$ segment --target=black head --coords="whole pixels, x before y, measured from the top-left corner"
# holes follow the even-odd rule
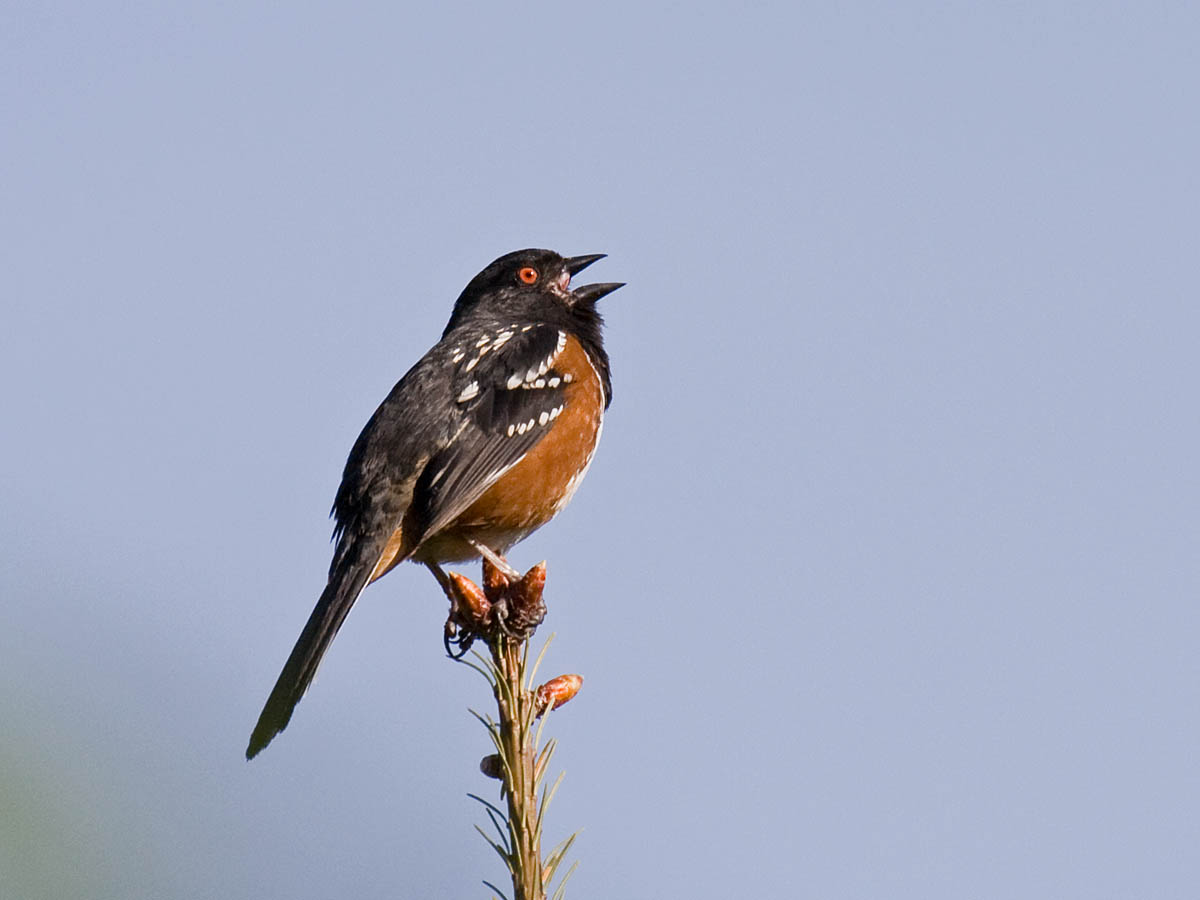
[[[584,326],[595,320],[597,339],[599,334],[599,321],[594,304],[602,297],[624,285],[618,283],[592,284],[570,289],[570,278],[603,257],[602,253],[565,258],[553,251],[541,249],[526,249],[507,254],[495,260],[471,280],[457,300],[445,333],[449,333],[460,322],[476,313],[487,316],[529,318],[569,324],[576,322]]]

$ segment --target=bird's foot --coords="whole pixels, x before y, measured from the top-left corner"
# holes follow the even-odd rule
[[[458,573],[449,573],[443,585],[451,604],[443,639],[449,656],[460,659],[478,636],[490,642],[502,636],[522,640],[528,639],[545,618],[546,608],[542,597],[546,575],[546,563],[539,563],[523,575],[515,572],[515,577],[500,569],[485,556],[483,564],[483,588]]]

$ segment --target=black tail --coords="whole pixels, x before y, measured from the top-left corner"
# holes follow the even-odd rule
[[[368,581],[374,565],[362,564],[360,554],[352,554],[352,558],[346,561],[334,572],[299,637],[267,701],[251,736],[246,752],[247,759],[253,758],[280,732],[286,728],[295,707],[309,687],[324,654]]]

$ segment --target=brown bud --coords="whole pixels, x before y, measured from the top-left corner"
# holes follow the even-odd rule
[[[583,682],[582,676],[577,674],[564,674],[550,680],[537,689],[536,696],[537,707],[539,715],[550,709],[556,709],[572,699],[579,691]]]
[[[506,622],[506,630],[511,634],[528,638],[545,617],[546,609],[542,596],[546,578],[546,566],[544,561],[532,568],[516,582],[511,584],[506,592],[508,615]]]
[[[476,625],[486,622],[491,605],[484,593],[475,583],[461,574],[452,572],[448,574],[452,596],[457,608],[451,613],[461,613],[468,624]]]
[[[494,599],[507,588],[510,582],[508,576],[484,556],[482,563],[484,589],[488,595]]]
[[[504,769],[502,761],[498,754],[492,754],[481,759],[480,766],[480,770],[485,776],[499,780],[503,780],[504,776]]]
[[[522,596],[536,602],[540,600],[545,587],[547,568],[545,560],[532,567],[519,581],[519,590]]]

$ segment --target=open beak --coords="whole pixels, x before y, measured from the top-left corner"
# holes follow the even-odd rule
[[[576,288],[569,293],[574,302],[595,302],[604,296],[622,287],[625,283],[604,283],[583,285]],[[604,258],[607,254],[589,254],[564,259],[564,269],[569,275],[573,276],[597,261]]]

